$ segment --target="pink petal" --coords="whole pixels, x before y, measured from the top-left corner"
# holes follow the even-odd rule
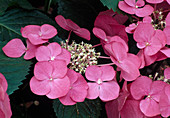
[[[64,105],[72,105],[76,104],[76,102],[72,100],[70,96],[70,92],[68,92],[67,95],[64,96],[59,98],[60,102]]]
[[[136,2],[136,6],[141,7],[143,7],[145,5],[145,1],[143,0],[139,0]]]
[[[46,96],[51,99],[54,99],[65,96],[68,92],[70,87],[70,82],[68,77],[66,75],[64,78],[60,79],[55,79],[50,82],[49,83],[51,90],[50,91]]]
[[[26,47],[25,47],[23,43],[20,39],[16,38],[17,39],[13,39],[6,44],[2,49],[5,54],[9,57],[16,58],[21,57],[25,52]]]
[[[144,96],[149,94],[151,85],[152,84],[152,80],[149,78],[145,76],[140,76],[142,77],[138,77],[131,85],[130,89],[131,93],[134,98],[134,99],[138,100],[142,98]]]
[[[35,57],[35,53],[37,50],[38,46],[36,46],[32,44],[31,44],[29,40],[26,40],[27,45],[27,49],[25,55],[24,54],[24,59],[27,59],[25,60],[30,59],[31,59]]]
[[[159,102],[160,97],[162,92],[164,88],[164,87],[168,84],[162,81],[154,81],[151,85],[151,89],[149,95],[150,93],[150,95],[155,101]]]
[[[127,5],[129,4],[125,4],[127,3],[123,1],[120,1],[118,5],[119,9],[129,14],[135,14],[135,6],[132,6],[134,7]]]
[[[166,26],[170,26],[170,13],[167,14],[169,15],[167,15],[165,20],[166,24]],[[169,1],[170,2],[169,0],[166,1],[168,2]]]
[[[165,34],[167,38],[167,45],[170,45],[170,32],[169,34],[170,30],[170,25],[168,26],[166,26],[163,31]]]
[[[103,82],[100,86],[99,93],[100,91],[99,96],[99,97],[102,101],[106,101],[104,102],[109,101],[115,99],[119,96],[120,87],[119,86],[115,81],[111,81],[107,82]]]
[[[104,31],[102,29],[94,27],[93,30],[94,35],[99,38],[103,40],[107,39],[106,38],[106,35]]]
[[[70,82],[70,86],[71,86],[77,81],[78,77],[78,73],[71,69],[68,69],[67,74],[68,78],[69,76]]]
[[[166,57],[170,58],[170,48],[167,48],[165,47],[161,49],[160,52],[164,54]],[[160,53],[159,56],[160,58]]]
[[[91,81],[97,81],[100,77],[101,79],[102,71],[103,70],[99,69],[101,68],[95,65],[91,65],[93,66],[88,66],[85,73],[86,78]]]
[[[99,95],[99,85],[96,83],[87,83],[89,88],[88,89],[87,94],[87,98],[90,99],[96,99]]]
[[[149,3],[153,3],[154,4],[163,2],[165,0],[145,0]]]
[[[164,75],[165,79],[170,79],[170,67],[166,68],[164,71]]]
[[[120,118],[120,112],[118,110],[118,103],[116,98],[115,100],[107,102],[106,101],[105,107],[107,115],[108,118]]]
[[[143,19],[143,23],[151,23],[152,22],[152,18],[149,16],[145,16]]]
[[[117,42],[112,42],[111,46],[113,54],[114,55],[110,55],[114,58],[116,58],[116,60],[121,62],[123,60],[127,57],[127,54],[126,49],[121,43]]]
[[[48,39],[44,39],[44,41],[39,35],[35,34],[28,34],[28,38],[33,45],[37,45],[42,44],[48,42]]]
[[[136,9],[136,13],[135,14],[139,17],[143,17],[151,15],[153,13],[154,9],[153,7],[149,5],[146,5],[142,8],[140,8]]]
[[[51,57],[55,57],[61,53],[62,52],[62,48],[61,47],[58,43],[54,42],[52,43],[50,43],[47,47],[49,48]]]
[[[78,74],[78,78],[76,82],[72,85],[71,97],[74,101],[79,102],[83,102],[85,99],[87,95],[87,91],[88,87],[87,83],[83,76],[79,73],[76,74]]]
[[[166,117],[170,116],[170,85],[167,85],[164,90],[164,92],[163,90],[160,98],[160,102],[159,103],[161,115],[164,117]]]
[[[162,47],[161,41],[157,38],[155,37],[154,36],[151,40],[150,45],[146,46],[144,50],[144,54],[151,56],[157,53]]]
[[[132,7],[135,7],[136,1],[134,0],[124,0],[126,4]]]
[[[154,36],[152,37],[153,39],[157,38],[159,41],[160,39],[160,41],[162,45],[163,48],[165,46],[167,42],[167,38],[165,34],[162,30],[156,30]],[[152,39],[150,40],[154,42]]]
[[[146,55],[146,54],[144,54],[144,59],[145,59],[145,66],[151,65],[150,64],[154,63],[157,60],[157,57],[158,55],[156,54],[156,55],[152,55],[152,56]],[[160,55],[159,56],[160,56]]]
[[[71,56],[70,52],[63,48],[62,49],[62,50],[60,54],[55,57],[56,60],[62,60],[66,61],[67,66],[70,62]]]
[[[80,27],[75,23],[71,20],[70,19],[66,19],[67,24],[70,29],[74,31],[75,30],[79,29]]]
[[[46,24],[45,24],[43,25],[42,25],[40,29],[42,34],[41,38],[44,39],[49,39],[53,37],[57,34],[57,32],[56,28],[50,25]]]
[[[46,62],[44,61],[42,62],[37,62],[35,65],[34,70],[34,74],[36,78],[36,79],[41,80],[50,80],[53,70],[53,68],[50,62]]]
[[[109,81],[113,80],[116,74],[116,73],[112,66],[104,66],[100,67],[100,68],[102,72],[101,78],[99,78],[103,81]]]
[[[69,28],[66,20],[63,16],[59,15],[55,17],[55,20],[59,26],[68,31],[71,30],[70,26]]]
[[[51,64],[53,68],[53,72],[51,76],[53,77],[51,78],[63,78],[66,74],[68,69],[65,61],[63,60],[55,60],[50,63]]]
[[[39,80],[36,78],[34,77],[36,76],[33,76],[30,81],[30,88],[33,93],[39,95],[45,95],[49,93],[50,91],[50,87],[48,83],[51,81],[49,80]]]
[[[133,100],[127,100],[124,106],[120,112],[121,116],[121,118],[143,118],[143,115],[139,108],[139,101]]]
[[[4,99],[2,102],[0,99],[0,117],[3,118],[11,118],[12,114],[11,108],[10,105],[10,101],[9,97],[7,93],[5,93]]]
[[[134,33],[134,39],[137,43],[140,42],[149,42],[153,35],[154,35],[155,31],[151,24],[147,23],[139,23],[139,24]]]
[[[21,33],[24,38],[28,38],[28,35],[31,34],[38,34],[40,31],[40,26],[36,25],[29,25],[25,26],[23,29],[22,27]]]
[[[144,68],[145,64],[144,53],[143,55],[143,50],[140,50],[137,54],[137,55],[141,61],[141,64],[140,69],[143,68]]]
[[[147,98],[145,100],[141,100],[140,103],[140,109],[144,114],[145,115],[149,117],[155,116],[160,114],[159,108],[159,104],[155,101],[153,99]]]
[[[90,40],[90,33],[87,29],[83,28],[79,28],[79,29],[74,30],[76,31],[72,31],[77,35],[87,40]]]
[[[133,23],[131,24],[127,27],[125,29],[126,32],[131,34],[132,32],[133,34],[137,26],[135,23]]]
[[[121,43],[126,50],[127,53],[129,49],[128,50],[128,46],[124,39],[120,38],[122,37],[116,36],[114,36],[110,38],[109,41],[110,42],[114,42],[112,41]]]
[[[51,54],[50,49],[46,46],[39,46],[41,47],[37,48],[37,50],[35,54],[37,60],[40,61],[47,61],[51,60]]]
[[[7,90],[8,85],[6,80],[4,76],[0,73],[0,100],[4,101],[3,100],[5,99],[5,95]]]

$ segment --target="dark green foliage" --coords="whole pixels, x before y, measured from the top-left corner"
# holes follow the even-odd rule
[[[57,98],[55,101],[54,99],[53,107],[57,117],[60,118],[97,118],[101,115],[100,114],[101,107],[99,99],[94,100],[90,100],[86,99],[85,101],[81,103],[77,103],[76,105],[69,106],[65,106],[62,104],[61,103]]]
[[[56,23],[51,19],[44,14],[36,10],[27,11],[19,9],[11,10],[6,13],[6,14],[1,17],[0,18],[0,41],[8,41],[14,38],[20,38],[22,39],[20,31],[22,27],[26,26],[27,25],[38,25],[47,24],[56,25]]]
[[[28,74],[29,68],[31,64],[31,62],[29,61],[24,60],[23,57],[19,58],[10,58],[5,55],[2,50],[2,47],[7,43],[1,42],[0,43],[0,73],[2,73],[5,77],[8,83],[8,89],[7,91],[8,95],[12,94],[12,93],[19,88],[17,87],[23,83],[20,81],[24,80],[26,75]]]
[[[10,7],[14,7],[14,6],[26,9],[30,9],[28,10],[33,9],[32,5],[26,0],[0,0],[0,4],[1,2],[0,7],[0,15],[3,15],[9,6]]]

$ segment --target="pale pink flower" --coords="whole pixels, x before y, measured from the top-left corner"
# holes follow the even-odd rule
[[[152,6],[148,5],[145,5],[145,4],[144,0],[138,0],[136,3],[136,0],[123,0],[125,1],[120,1],[118,5],[119,9],[120,9],[125,12],[129,14],[134,14],[138,16],[139,17],[144,17],[150,15],[151,15],[154,10]]]
[[[21,40],[17,38],[13,39],[6,44],[2,49],[5,54],[9,57],[16,58],[21,57],[25,52],[24,59],[26,59],[26,60],[34,58],[35,56],[36,48],[37,50],[38,46],[36,46],[32,44],[31,44],[29,40],[26,40],[27,45],[27,49]]]
[[[45,95],[49,98],[51,99],[55,99],[66,95],[68,93],[70,85],[70,81],[68,77],[67,75],[66,77],[67,70],[67,66],[65,61],[57,60],[50,62],[43,61],[45,62],[38,62],[35,64],[34,73],[34,78],[33,76],[30,82],[30,87],[32,92],[38,95]]]
[[[66,49],[62,48],[61,47],[58,43],[54,42],[52,43],[51,43],[47,46],[40,46],[37,50],[35,56],[36,54],[36,59],[39,61],[52,61],[57,59],[58,60],[62,60],[66,61],[67,64],[69,64],[71,56],[70,51],[69,53]]]
[[[8,85],[6,80],[4,76],[0,73],[0,118],[11,118],[12,114],[11,108],[10,105],[10,101],[7,93],[6,93]]]
[[[164,89],[164,88],[167,84],[165,82],[161,81],[157,81],[151,82],[153,81],[149,78],[145,76],[140,76],[142,77],[137,78],[132,84],[130,88],[131,93],[134,99],[139,100],[140,100],[140,106],[139,104],[140,109],[146,116],[151,117],[155,116],[160,114],[159,105],[160,98],[161,94]],[[145,98],[142,97],[147,97]],[[143,98],[142,100],[140,99]]]
[[[119,88],[120,90],[118,83],[113,80],[115,76],[115,72],[112,66],[105,66],[99,67],[95,65],[87,67],[85,74],[86,78],[90,81],[93,81],[93,84],[92,82],[88,82],[89,90],[88,88],[87,98],[92,99],[96,99],[98,97],[103,101],[109,101],[117,98],[119,94]]]
[[[69,19],[65,19],[63,16],[59,15],[55,17],[55,20],[59,26],[68,31],[72,31],[77,35],[87,40],[90,40],[90,33],[87,29],[83,28],[81,28],[75,23],[71,20]]]
[[[37,45],[42,44],[48,42],[49,39],[53,37],[57,34],[57,32],[56,28],[48,24],[43,24],[42,26],[34,25],[28,25],[21,29],[22,36],[25,38],[28,38],[33,45]]]
[[[65,105],[73,105],[77,103],[78,102],[83,102],[85,99],[87,95],[87,91],[88,87],[87,83],[83,76],[79,73],[78,73],[73,70],[69,69],[67,73],[68,78],[69,76],[70,82],[70,89],[68,93],[64,96],[59,98],[60,102]]]

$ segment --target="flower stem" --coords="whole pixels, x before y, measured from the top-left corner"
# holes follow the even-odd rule
[[[114,63],[110,63],[106,64],[100,64],[96,66],[105,66],[110,65],[114,65]]]
[[[98,46],[103,45],[101,43],[99,44],[97,44],[93,46],[91,47],[94,48]]]
[[[104,56],[99,56],[99,58],[110,59],[112,58]]]
[[[70,38],[72,30],[70,30],[68,37],[66,44],[66,49],[68,46],[68,45]]]

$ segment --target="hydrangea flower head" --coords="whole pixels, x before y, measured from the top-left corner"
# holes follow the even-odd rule
[[[83,102],[85,99],[87,95],[87,91],[88,87],[87,83],[83,76],[79,73],[78,73],[73,70],[69,69],[67,73],[68,78],[69,76],[70,82],[70,89],[68,93],[64,96],[59,98],[60,102],[65,105],[73,105],[77,103],[78,102]]]
[[[161,94],[164,89],[164,88],[167,84],[165,82],[161,81],[157,81],[151,82],[153,81],[149,78],[145,76],[140,76],[142,77],[137,78],[132,84],[130,88],[131,93],[134,99],[139,100],[145,96],[147,97],[145,98],[140,101],[140,106],[139,104],[140,109],[146,116],[150,117],[155,116],[160,114],[159,105],[160,98]]]
[[[154,10],[152,6],[148,5],[145,5],[145,4],[144,0],[138,0],[136,3],[136,0],[123,0],[125,1],[120,1],[118,5],[121,10],[125,12],[130,14],[134,14],[138,16],[139,17],[144,17],[150,15],[151,15]],[[142,7],[144,8],[141,8]]]
[[[66,49],[62,48],[61,47],[58,43],[54,42],[52,43],[51,43],[47,46],[40,46],[37,50],[35,56],[36,54],[36,59],[39,61],[52,61],[57,59],[61,60],[65,60],[68,65],[70,62],[71,55]]]
[[[91,66],[89,66],[86,70],[85,75],[88,80],[93,81],[93,84],[92,82],[88,82],[89,90],[88,88],[87,98],[92,99],[96,99],[98,97],[103,101],[109,101],[117,98],[119,94],[119,89],[120,89],[118,84],[113,80],[115,76],[115,72],[113,68],[114,67],[109,66],[105,66],[99,67],[95,65]]]
[[[34,78],[33,76],[30,82],[30,87],[32,92],[38,95],[45,95],[49,98],[51,99],[55,99],[66,95],[68,93],[70,85],[70,81],[68,77],[66,76],[67,70],[67,66],[65,61],[59,60],[54,60],[56,61],[49,62],[43,61],[45,62],[37,62],[34,69]]]
[[[56,28],[48,24],[45,24],[41,26],[35,25],[31,25],[25,26],[25,27],[21,29],[22,36],[25,38],[28,38],[33,45],[37,45],[42,44],[46,42],[48,42],[49,39],[53,37],[57,34],[57,32]]]
[[[31,44],[29,40],[26,40],[27,45],[27,49],[21,40],[17,38],[13,39],[6,44],[2,49],[5,54],[9,57],[16,58],[21,57],[25,52],[24,59],[28,60],[29,59],[33,59],[31,58],[35,57],[35,53],[38,46],[36,46],[32,44]]]
[[[90,33],[87,29],[83,28],[81,28],[75,23],[71,20],[69,19],[65,19],[63,16],[59,15],[55,17],[55,20],[59,26],[68,31],[72,31],[77,35],[87,40],[90,40]]]

